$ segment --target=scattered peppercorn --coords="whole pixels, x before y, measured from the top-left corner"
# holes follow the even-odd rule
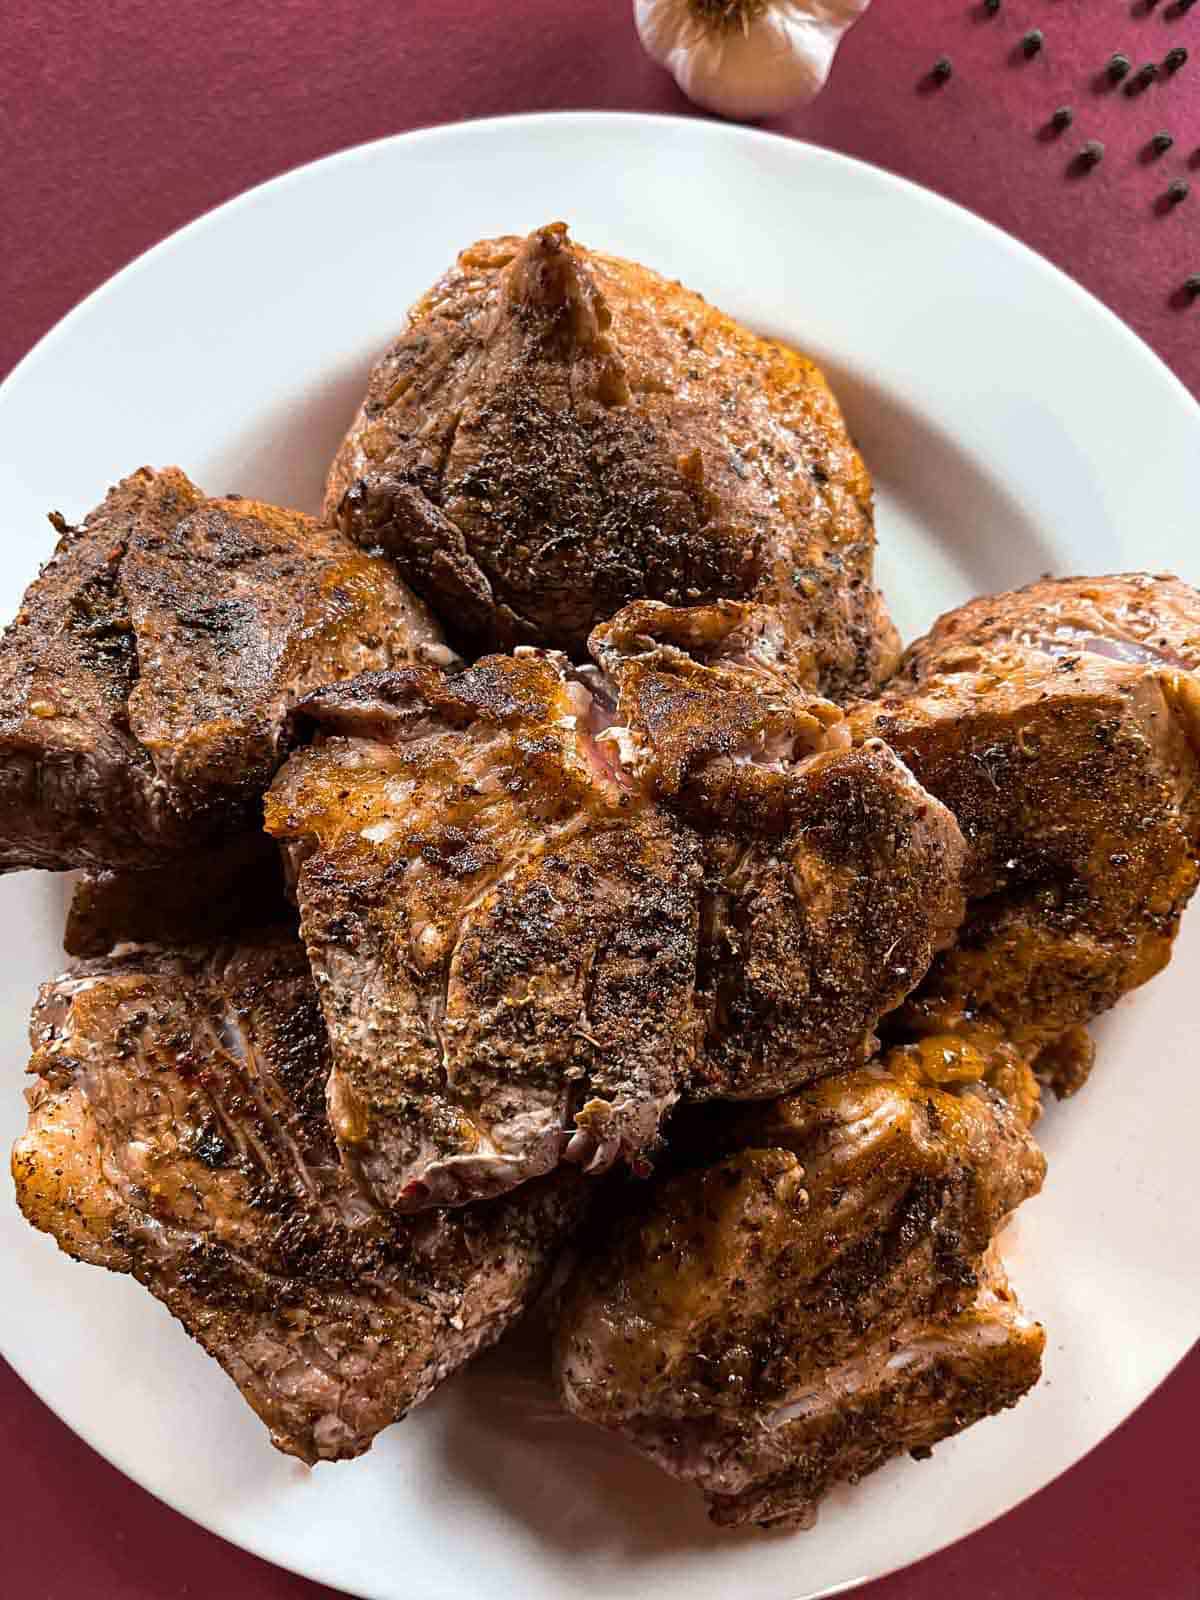
[[[1165,197],[1170,206],[1175,206],[1183,202],[1188,196],[1191,188],[1185,179],[1177,179],[1168,187]]]
[[[1163,155],[1173,147],[1174,139],[1169,132],[1163,130],[1156,133],[1149,142],[1149,147],[1155,155]]]
[[[1020,41],[1021,48],[1026,58],[1031,58],[1037,55],[1043,47],[1045,37],[1040,29],[1034,29],[1027,32]]]
[[[1105,153],[1105,146],[1101,141],[1093,139],[1086,142],[1079,153],[1078,160],[1082,166],[1089,169],[1094,167],[1102,161]]]
[[[953,74],[953,66],[949,57],[943,55],[937,59],[932,68],[930,74],[931,79],[936,83],[941,84],[949,81]]]
[[[1074,113],[1072,107],[1064,105],[1055,110],[1050,120],[1052,127],[1059,131],[1064,131],[1072,125],[1074,118]]]
[[[989,15],[994,16],[999,12],[1001,4],[1001,0],[983,0],[983,9]]]
[[[1126,95],[1136,95],[1148,87],[1159,77],[1159,69],[1157,63],[1146,63],[1137,72],[1126,85],[1125,90]]]
[[[1188,59],[1188,52],[1186,48],[1179,46],[1169,50],[1164,59],[1163,66],[1166,71],[1173,74],[1185,65]]]
[[[1193,274],[1186,279],[1182,287],[1185,294],[1192,300],[1200,298],[1200,274]]]
[[[1127,55],[1118,52],[1111,57],[1106,68],[1107,75],[1113,83],[1120,82],[1130,72],[1132,63]]]

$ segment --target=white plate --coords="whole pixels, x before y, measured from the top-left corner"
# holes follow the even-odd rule
[[[882,576],[898,622],[909,635],[970,594],[1056,573],[1168,568],[1200,581],[1200,409],[1145,346],[1062,274],[969,214],[880,171],[802,144],[705,122],[608,115],[532,116],[437,129],[349,151],[265,185],[193,224],[122,272],[54,330],[0,389],[1,610],[8,615],[52,540],[46,509],[81,515],[116,477],[141,463],[180,463],[213,493],[235,490],[310,508],[373,357],[399,326],[407,305],[471,239],[566,217],[581,240],[679,276],[749,323],[801,345],[827,367],[877,479]],[[1098,1072],[1081,1099],[1044,1119],[1050,1179],[1007,1236],[1015,1284],[1049,1333],[1045,1380],[1022,1406],[939,1448],[929,1464],[897,1463],[825,1505],[815,1532],[793,1537],[716,1533],[696,1497],[600,1434],[553,1416],[533,1377],[514,1378],[512,1355],[492,1355],[355,1463],[309,1471],[276,1454],[229,1382],[135,1283],[72,1264],[19,1221],[7,1185],[0,1202],[2,1351],[64,1420],[138,1482],[216,1532],[281,1564],[376,1600],[520,1595],[525,1600],[654,1595],[660,1600],[794,1600],[822,1595],[917,1559],[1004,1511],[1060,1473],[1120,1422],[1182,1357],[1200,1326],[1200,1222],[1195,1145],[1200,1116],[1200,1015],[1194,1000],[1200,912],[1165,975],[1103,1022]],[[23,1122],[17,1075],[34,985],[58,968],[64,882],[30,873],[0,880],[0,1020],[12,1065],[0,1134],[14,1136]]]

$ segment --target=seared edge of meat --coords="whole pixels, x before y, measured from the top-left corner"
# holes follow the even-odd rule
[[[276,1447],[309,1462],[355,1456],[484,1345],[495,1340],[536,1294],[557,1246],[580,1214],[580,1187],[566,1176],[528,1187],[515,1199],[406,1222],[386,1217],[339,1163],[323,1110],[328,1048],[302,946],[288,932],[265,932],[231,945],[175,950],[147,947],[75,966],[43,988],[32,1019],[31,1122],[13,1150],[13,1174],[22,1211],[73,1257],[137,1277],[221,1364],[268,1427]]]

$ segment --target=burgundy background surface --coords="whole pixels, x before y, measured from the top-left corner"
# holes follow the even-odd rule
[[[276,0],[264,6],[208,0],[5,0],[0,34],[0,375],[84,294],[163,235],[248,186],[347,145],[434,122],[528,110],[596,108],[690,112],[686,102],[636,45],[628,0]],[[878,0],[843,47],[830,85],[814,106],[770,125],[893,169],[974,209],[1050,257],[1119,312],[1200,395],[1200,299],[1188,305],[1179,288],[1200,266],[1200,8],[1179,17],[1168,0],[1009,0],[992,19],[975,0]],[[1026,1600],[1200,1600],[1200,1480],[1194,1439],[1200,1411],[1200,1352],[1195,1352],[1140,1412],[1088,1459],[1014,1513],[921,1565],[856,1592],[864,1600]],[[0,1494],[5,1508],[2,1592],[41,1600],[174,1600],[178,1597],[315,1600],[333,1593],[278,1571],[190,1525],[105,1465],[0,1364]],[[1121,49],[1140,65],[1178,43],[1194,51],[1187,67],[1135,98],[1096,83],[1105,60]],[[1088,137],[1105,141],[1106,159],[1088,177],[1071,176],[1070,159]],[[1189,177],[1195,193],[1169,213],[1155,203],[1174,177]],[[1056,105],[1073,105],[1075,125],[1059,139],[1039,133]],[[944,52],[954,61],[954,78],[939,90],[922,85],[923,73]],[[1036,25],[1046,36],[1043,54],[1028,62],[1014,49],[1023,31]],[[1168,155],[1149,161],[1143,146],[1159,128],[1177,139]]]

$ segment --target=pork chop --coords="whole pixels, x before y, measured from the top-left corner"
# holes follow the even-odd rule
[[[897,678],[851,717],[857,737],[880,736],[900,755],[922,784],[953,810],[968,842],[968,912],[958,941],[938,959],[902,1018],[917,1031],[968,1026],[987,1028],[1032,1049],[1048,1048],[1166,966],[1182,912],[1196,885],[1200,823],[1200,595],[1175,578],[1135,575],[1044,581],[1013,593],[977,599],[943,617],[908,650]],[[1045,1059],[1046,1076],[1075,1088],[1086,1071],[1086,1046],[1077,1034]]]
[[[448,658],[433,620],[389,568],[306,516],[237,497],[209,500],[176,468],[156,473],[145,468],[122,481],[77,529],[54,517],[60,541],[0,642],[0,872],[25,867],[137,868],[159,864],[215,837],[256,827],[260,796],[282,756],[282,728],[293,698],[322,683],[433,653]]]
[[[1019,1310],[991,1241],[1009,1212],[1040,1187],[1045,1165],[1025,1126],[1038,1098],[1028,1066],[1007,1049],[992,1057],[947,1037],[893,1052],[864,1069],[806,1087],[775,1103],[708,1121],[692,1167],[643,1188],[630,1202],[630,1214],[599,1230],[566,1293],[556,1338],[556,1375],[564,1405],[574,1416],[617,1432],[668,1472],[703,1489],[715,1522],[808,1527],[821,1497],[838,1480],[855,1481],[903,1450],[920,1451],[1016,1400],[1038,1379],[1044,1336]]]
[[[874,536],[871,480],[821,372],[795,350],[755,335],[690,291],[635,263],[584,249],[556,222],[527,236],[484,240],[463,251],[454,267],[414,306],[404,331],[372,371],[367,396],[329,472],[325,513],[364,547],[384,550],[446,623],[453,638],[472,651],[529,643],[559,647],[581,660],[589,632],[630,600],[645,596],[681,606],[723,597],[764,601],[778,611],[794,680],[834,697],[867,692],[890,674],[900,650],[873,579]]]
[[[327,1042],[302,945],[286,930],[249,936],[239,943],[174,950],[146,947],[79,964],[43,988],[34,1013],[30,1126],[13,1150],[13,1172],[24,1215],[76,1259],[136,1276],[222,1365],[283,1451],[309,1463],[355,1456],[481,1348],[495,1340],[532,1300],[558,1247],[580,1214],[580,1186],[567,1174],[524,1188],[519,1196],[464,1211],[401,1221],[383,1214],[338,1158],[324,1114]]]

